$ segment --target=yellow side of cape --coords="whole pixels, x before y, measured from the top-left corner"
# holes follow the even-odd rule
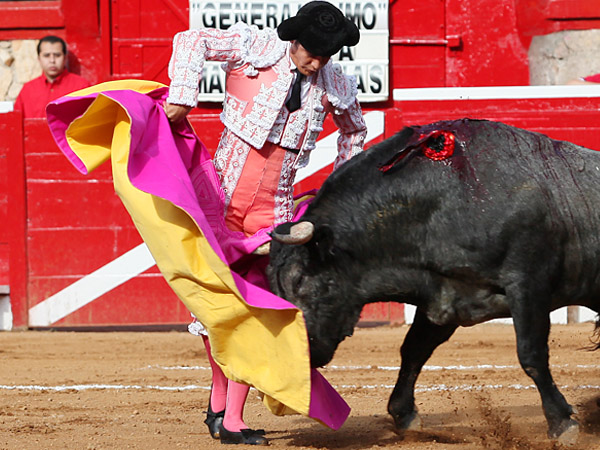
[[[236,286],[229,267],[220,259],[204,237],[199,227],[187,213],[170,202],[137,189],[131,183],[127,171],[131,140],[130,131],[131,119],[124,107],[107,97],[99,95],[83,116],[73,121],[67,132],[67,138],[72,150],[82,159],[89,172],[110,157],[115,188],[168,283],[184,304],[208,329],[213,356],[228,378],[251,385],[265,395],[265,404],[275,414],[298,412],[308,416],[310,404],[310,365],[307,335],[302,314],[298,309],[280,310],[261,309],[249,306]],[[149,92],[163,85],[155,83],[132,81],[121,81],[100,84],[77,92],[78,96],[109,90],[130,89],[140,92]]]

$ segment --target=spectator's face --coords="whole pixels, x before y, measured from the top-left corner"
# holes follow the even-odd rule
[[[66,61],[66,56],[63,52],[62,46],[60,42],[55,43],[43,42],[40,47],[40,51],[38,58],[43,72],[49,81],[53,81],[64,69]]]
[[[310,76],[317,72],[321,68],[329,61],[330,57],[318,56],[314,55],[306,50],[298,41],[294,41],[291,46],[290,53],[292,60],[300,72],[301,73],[306,76]]]

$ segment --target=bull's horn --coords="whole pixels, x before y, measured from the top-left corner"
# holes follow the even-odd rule
[[[307,242],[312,238],[314,231],[314,226],[312,222],[307,221],[303,221],[293,225],[290,229],[289,234],[280,234],[275,231],[272,232],[271,236],[276,240],[281,243],[286,244],[294,244],[298,245],[303,244]]]
[[[261,245],[252,252],[252,254],[259,255],[261,256],[268,255],[270,251],[270,242],[267,242]]]

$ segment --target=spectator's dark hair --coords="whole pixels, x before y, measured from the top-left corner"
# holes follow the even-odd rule
[[[57,43],[61,43],[63,51],[63,54],[66,55],[67,53],[67,46],[65,41],[61,38],[57,36],[52,35],[48,35],[44,37],[38,42],[37,49],[37,54],[39,55],[41,51],[41,46],[43,42],[47,42],[52,44]]]

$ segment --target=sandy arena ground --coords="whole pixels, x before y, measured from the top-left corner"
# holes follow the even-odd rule
[[[0,449],[222,449],[227,447],[211,439],[203,422],[210,384],[208,364],[199,339],[184,332],[89,332],[0,332]],[[458,330],[452,339],[437,350],[418,380],[416,397],[424,428],[401,436],[395,433],[385,407],[400,365],[399,347],[408,327],[358,328],[354,336],[343,343],[331,364],[322,371],[352,407],[351,416],[340,430],[334,432],[302,416],[277,417],[268,413],[252,389],[246,410],[246,421],[252,427],[266,429],[272,448],[313,449],[358,449],[381,448],[423,449],[556,449],[561,447],[546,439],[546,426],[538,393],[518,365],[513,329],[510,325],[485,324]],[[554,325],[550,341],[552,370],[557,384],[569,402],[577,408],[581,430],[576,449],[600,448],[600,409],[597,404],[600,393],[600,353],[583,350],[592,334],[593,323],[574,325]]]

